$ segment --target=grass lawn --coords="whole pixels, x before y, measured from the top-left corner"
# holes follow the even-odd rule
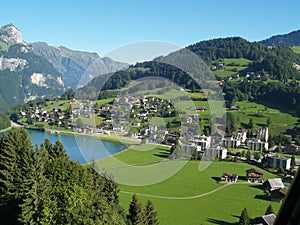
[[[274,135],[294,127],[295,124],[297,124],[298,117],[290,114],[283,109],[272,107],[267,107],[260,103],[245,101],[241,101],[243,102],[238,102],[234,105],[239,107],[239,110],[235,111],[231,111],[235,116],[237,120],[238,117],[240,124],[248,124],[251,117],[254,122],[254,128],[258,128],[262,126],[266,126],[268,118],[270,118],[272,123],[269,128],[269,134]]]
[[[149,199],[154,203],[155,208],[158,212],[158,217],[161,224],[230,224],[238,221],[238,217],[245,206],[251,218],[263,215],[268,205],[271,203],[276,213],[279,208],[280,204],[275,202],[271,202],[265,199],[264,191],[260,189],[257,185],[239,183],[228,186],[209,195],[191,199],[162,199],[155,197],[138,195],[139,199],[144,203]],[[242,181],[244,182],[245,170],[254,167],[245,163],[219,162],[213,162],[209,168],[201,172],[198,169],[199,162],[195,161],[189,161],[183,169],[169,179],[157,184],[139,187],[133,186],[127,186],[121,185],[121,191],[132,192],[139,194],[148,194],[158,196],[181,197],[188,197],[206,193],[223,186],[217,182],[223,172],[228,172],[237,173]],[[131,198],[131,194],[121,193],[120,196],[122,206],[127,210]],[[265,179],[274,177],[276,176],[263,170]]]
[[[299,53],[300,55],[300,46],[295,46],[293,47],[292,48],[292,49],[295,53]]]

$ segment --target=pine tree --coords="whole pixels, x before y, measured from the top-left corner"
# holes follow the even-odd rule
[[[266,215],[275,213],[274,212],[274,211],[271,204],[267,207],[265,214]]]
[[[140,225],[144,224],[144,214],[142,206],[138,201],[136,194],[135,193],[132,197],[132,201],[130,202],[129,209],[129,214],[127,216],[128,221],[133,225]]]
[[[294,153],[291,158],[291,169],[293,170],[295,167],[296,163]]]
[[[248,215],[247,209],[245,208],[244,208],[241,214],[240,219],[238,224],[241,225],[249,225],[250,223],[250,219]]]
[[[52,151],[49,155],[55,158],[58,157],[63,157],[63,156],[67,157],[67,155],[65,149],[63,145],[60,141],[56,141],[52,149]]]
[[[29,189],[21,205],[21,212],[19,220],[22,224],[39,224],[43,221],[48,222],[50,219],[51,215],[44,214],[47,202],[50,201],[50,187],[49,182],[46,178],[44,172],[45,174],[45,165],[48,159],[48,153],[44,147],[41,147],[40,150],[36,147],[34,154],[34,159],[33,166],[29,172],[31,179],[29,185],[28,183]]]
[[[251,153],[249,149],[246,154],[246,156],[247,160],[251,160]]]
[[[148,200],[146,205],[145,212],[145,224],[150,225],[158,225],[159,223],[157,219],[157,212],[154,211],[154,207],[152,201]]]
[[[31,172],[33,161],[33,148],[31,144],[31,140],[29,135],[25,129],[21,128],[13,128],[2,141],[1,148],[0,159],[0,166],[1,170],[0,175],[1,196],[3,209],[9,212],[10,221],[14,224],[18,223],[17,222],[17,218],[21,210],[20,206],[23,202],[23,200],[30,189],[28,185],[31,179]]]

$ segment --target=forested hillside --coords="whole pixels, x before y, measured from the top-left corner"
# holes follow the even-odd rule
[[[63,146],[59,141],[52,145],[47,138],[41,147],[33,146],[29,135],[25,129],[12,129],[6,136],[2,136],[0,142],[0,210],[1,224],[9,225],[14,224],[78,224],[86,225],[89,224],[109,224],[113,225],[130,224],[134,224],[137,218],[144,224],[148,224],[149,220],[157,222],[152,224],[159,224],[156,220],[152,203],[144,209],[135,197],[127,216],[124,210],[119,204],[118,186],[112,179],[106,175],[97,173],[92,167],[85,167],[74,161],[70,161]]]

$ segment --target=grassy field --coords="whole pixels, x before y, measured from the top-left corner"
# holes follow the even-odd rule
[[[162,182],[147,186],[132,186],[120,185],[121,190],[120,197],[122,206],[127,209],[133,193],[137,193],[139,199],[145,204],[148,199],[153,201],[155,208],[158,212],[158,217],[161,224],[230,224],[238,221],[238,217],[245,206],[248,210],[249,214],[252,218],[263,215],[270,202],[276,212],[281,204],[267,200],[264,192],[259,186],[251,184],[245,183],[245,170],[254,166],[244,163],[222,162],[213,162],[205,171],[198,171],[199,161],[189,161],[179,172]],[[135,149],[130,149],[114,156],[119,160],[129,164],[133,164],[160,160],[164,160],[168,152],[167,148],[149,145],[144,149],[154,148],[149,151],[142,151],[144,148],[140,147],[135,147]],[[223,172],[235,173],[239,175],[239,182],[236,184],[225,186],[218,181]],[[97,166],[104,167],[114,167],[110,163],[110,157],[97,162]],[[276,176],[264,170],[264,179],[272,178]],[[201,196],[201,195],[212,191],[221,188],[215,192],[207,195]],[[121,170],[119,167],[113,170]],[[110,170],[105,172],[112,172]],[[193,196],[194,198],[188,199]]]
[[[223,78],[229,77],[237,74],[241,71],[247,68],[248,64],[252,62],[251,61],[247,59],[243,58],[228,58],[217,62],[219,63],[223,63],[224,67],[222,68],[225,70],[221,71],[214,71],[214,72],[218,77]]]
[[[293,47],[292,48],[292,49],[295,53],[299,53],[300,55],[300,46],[295,46]]]

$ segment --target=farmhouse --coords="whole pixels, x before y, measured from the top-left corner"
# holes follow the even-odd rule
[[[251,169],[247,170],[246,171],[246,175],[248,182],[257,183],[263,183],[263,173],[260,171],[254,168]]]
[[[237,174],[227,173],[223,173],[221,179],[221,181],[228,182],[237,182],[238,178],[238,175]]]

